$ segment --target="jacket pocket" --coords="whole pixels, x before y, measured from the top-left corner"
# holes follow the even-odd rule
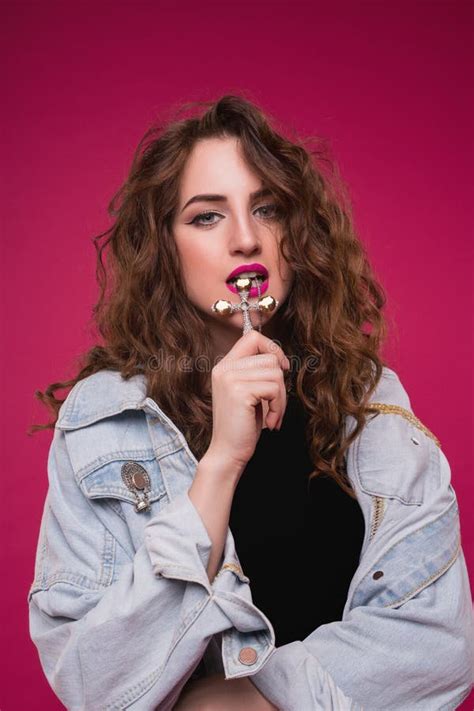
[[[439,445],[434,437],[417,419],[411,412],[400,407],[387,405],[388,410],[382,410],[369,418],[364,428],[355,443],[353,463],[360,487],[367,494],[372,496],[374,505],[373,532],[377,529],[384,507],[379,498],[394,498],[407,505],[421,505],[432,491],[439,485]],[[379,403],[370,403],[377,408]]]
[[[95,509],[98,516],[129,557],[133,556],[143,542],[145,525],[157,514],[168,501],[167,494],[159,463],[153,454],[130,453],[129,455],[113,453],[111,459],[83,475],[80,481],[80,488]],[[121,555],[119,549],[116,554]]]
[[[114,458],[81,478],[81,487],[87,497],[91,499],[108,497],[135,505],[137,513],[148,510],[152,503],[156,502],[166,495],[166,491],[158,462],[154,456],[120,456],[114,455]]]
[[[433,518],[428,518],[429,514],[420,520],[420,525],[396,541],[384,551],[382,555],[376,558],[367,573],[359,582],[351,602],[351,607],[362,605],[374,605],[384,607],[399,607],[435,581],[449,569],[461,551],[459,510],[454,491],[450,485],[449,492],[452,501],[442,512]]]

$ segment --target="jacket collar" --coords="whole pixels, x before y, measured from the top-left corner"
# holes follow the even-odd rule
[[[63,430],[75,429],[89,425],[98,420],[115,415],[129,409],[153,409],[156,416],[162,412],[150,407],[151,399],[147,397],[145,375],[139,374],[125,380],[118,371],[104,369],[93,374],[75,384],[59,411],[56,427]]]

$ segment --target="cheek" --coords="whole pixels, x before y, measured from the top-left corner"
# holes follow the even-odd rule
[[[201,248],[197,245],[190,242],[184,242],[178,247],[179,256],[184,276],[188,279],[195,278],[197,274],[205,268],[209,260],[209,257],[204,249]]]
[[[215,279],[216,265],[216,261],[213,257],[211,252],[195,245],[182,245],[180,252],[181,267],[188,297],[193,301],[200,304],[206,303],[211,299],[215,300],[214,296],[215,286],[213,282]]]

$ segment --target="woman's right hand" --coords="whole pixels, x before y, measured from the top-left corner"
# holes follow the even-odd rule
[[[266,416],[266,425],[271,429],[280,428],[286,407],[286,391],[283,372],[291,366],[280,346],[272,340],[256,330],[252,330],[240,338],[226,355],[211,371],[212,385],[213,430],[208,452],[211,452],[221,460],[229,463],[242,471],[253,454],[262,430],[263,420],[262,400],[268,401],[268,412]]]

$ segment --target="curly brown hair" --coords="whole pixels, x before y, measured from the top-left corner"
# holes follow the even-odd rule
[[[177,366],[183,356],[194,362],[199,355],[211,359],[208,332],[199,312],[186,296],[172,230],[181,174],[193,146],[201,139],[216,137],[238,137],[249,167],[268,185],[277,200],[283,224],[280,252],[296,275],[284,307],[275,313],[279,343],[291,361],[301,364],[295,373],[289,372],[295,392],[309,416],[306,435],[314,468],[311,476],[331,476],[347,494],[356,498],[346,473],[345,452],[366,423],[368,401],[382,374],[383,365],[380,350],[387,331],[382,309],[387,300],[355,231],[348,194],[324,138],[293,136],[291,140],[276,129],[276,121],[246,97],[228,94],[213,102],[193,102],[180,106],[170,121],[149,127],[135,151],[129,175],[107,207],[114,221],[110,228],[92,239],[97,253],[96,276],[101,292],[91,314],[104,343],[95,345],[80,358],[78,374],[71,380],[54,383],[34,395],[54,412],[55,419],[47,424],[30,426],[30,432],[54,427],[63,399],[55,397],[55,390],[71,387],[80,380],[104,368],[119,371],[125,380],[141,372],[146,376],[147,393],[182,431],[198,461],[208,449],[212,432],[212,396],[206,386],[208,375],[199,369],[185,369]],[[344,430],[345,416],[355,417],[356,425],[349,436]],[[177,365],[169,369],[156,367],[157,360]]]

